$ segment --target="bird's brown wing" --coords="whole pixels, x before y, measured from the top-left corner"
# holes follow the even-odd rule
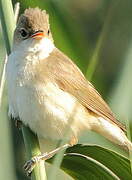
[[[88,109],[92,111],[102,117],[108,120],[113,122],[118,125],[121,129],[125,130],[125,127],[118,121],[117,121],[108,105],[105,102],[100,95],[93,86],[90,82],[88,82],[82,73],[76,65],[66,56],[60,51],[57,49],[56,49],[49,55],[51,55],[48,61],[49,62],[48,65],[52,75],[56,82],[62,90],[68,92],[77,98],[79,102],[83,105]],[[52,63],[52,66],[49,65]],[[53,67],[55,68],[50,68]],[[54,63],[54,67],[53,65]]]

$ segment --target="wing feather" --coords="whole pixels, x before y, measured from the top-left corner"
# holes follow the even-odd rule
[[[48,71],[50,68],[52,76],[52,77],[56,82],[61,89],[67,92],[68,92],[77,98],[79,102],[83,105],[88,109],[100,116],[118,125],[121,129],[125,131],[125,127],[118,121],[116,119],[114,115],[109,107],[106,103],[102,98],[101,96],[96,90],[92,84],[88,81],[86,79],[78,67],[66,56],[60,51],[57,49],[55,49],[51,54],[51,55],[48,60]],[[52,63],[52,66],[49,64]],[[53,65],[54,63],[54,67]]]

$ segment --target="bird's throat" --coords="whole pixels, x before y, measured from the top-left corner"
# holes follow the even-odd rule
[[[31,61],[44,59],[48,57],[55,47],[53,43],[49,38],[45,37],[39,40],[33,39],[32,38],[22,41],[19,45],[15,45],[13,48],[13,50],[11,54],[13,54],[20,58],[24,60],[28,59],[29,60],[30,58],[30,62]],[[33,64],[35,63],[34,61]],[[18,63],[20,63],[19,61]],[[29,58],[26,58],[27,57]]]

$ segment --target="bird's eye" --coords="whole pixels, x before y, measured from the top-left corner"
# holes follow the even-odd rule
[[[49,36],[50,30],[48,30],[47,34],[48,33]]]
[[[21,37],[25,39],[29,36],[29,32],[25,29],[23,28],[21,28],[19,32],[20,32]]]

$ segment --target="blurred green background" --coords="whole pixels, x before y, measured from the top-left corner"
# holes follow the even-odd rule
[[[130,0],[77,0],[27,0],[19,0],[21,8],[20,13],[23,13],[24,9],[37,6],[42,9],[46,9],[50,16],[50,21],[51,29],[56,46],[71,58],[81,69],[88,79],[90,79],[98,91],[109,104],[119,120],[125,123],[125,120],[131,120],[131,101],[132,97],[131,93],[132,85],[131,81],[132,73],[132,1]],[[25,180],[27,179],[22,170],[22,166],[25,160],[25,151],[21,131],[19,131],[14,127],[14,123],[10,123],[7,119],[3,119],[2,115],[8,108],[2,107],[1,111],[0,128],[0,150],[1,154],[0,161],[0,180],[13,179]],[[90,132],[85,132],[80,138],[79,143],[98,144],[126,155],[124,152],[117,147],[100,136]],[[0,36],[0,67],[2,67],[5,53],[5,48],[1,29]],[[6,100],[6,95],[4,95],[3,102]],[[12,0],[14,5],[17,1],[16,0]],[[5,176],[5,172],[7,172],[6,179]]]

